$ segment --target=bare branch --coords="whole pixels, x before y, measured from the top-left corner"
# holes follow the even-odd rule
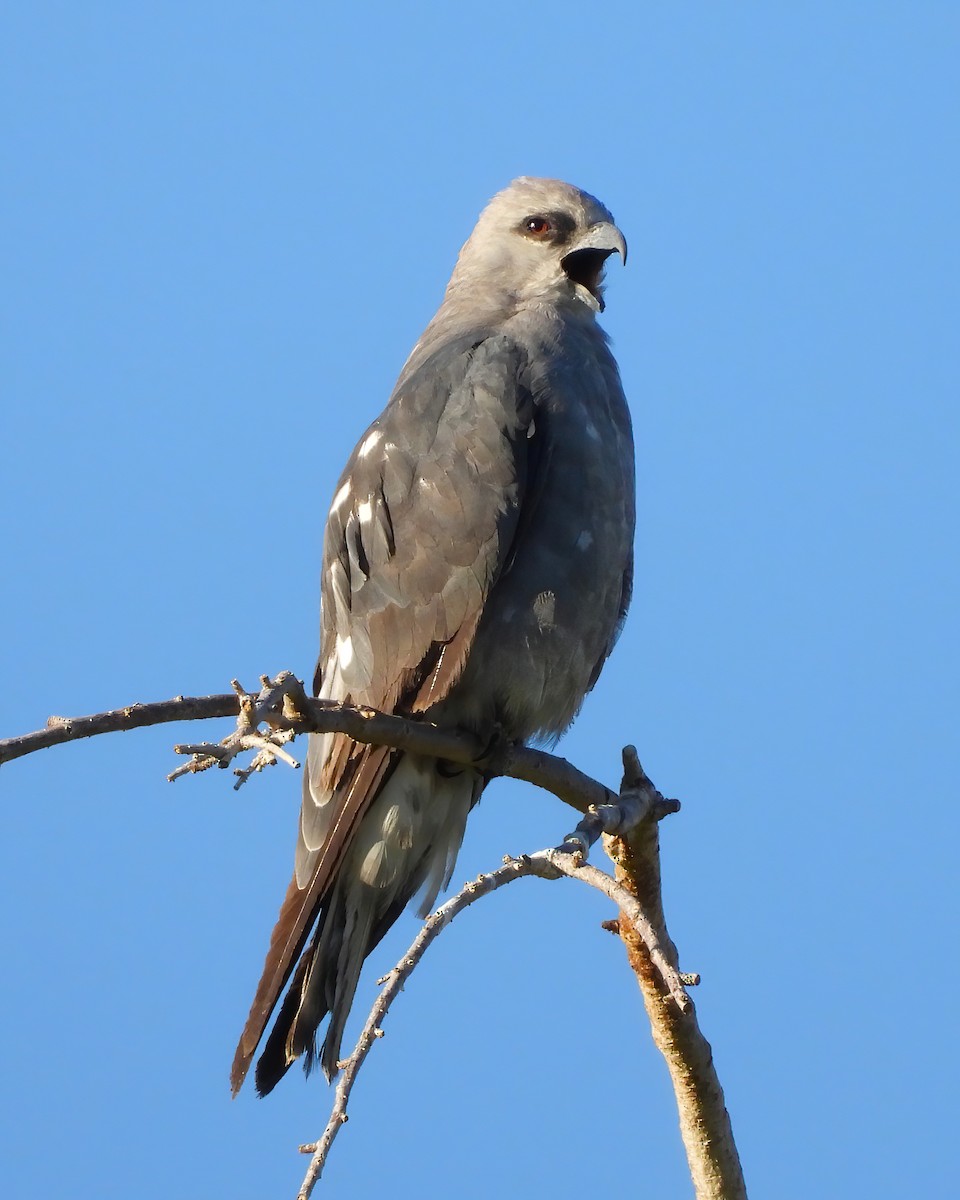
[[[308,1200],[319,1178],[338,1132],[348,1119],[347,1106],[358,1072],[375,1041],[383,1035],[383,1022],[393,1002],[432,942],[453,919],[476,901],[516,879],[532,876],[550,880],[565,877],[578,879],[600,890],[629,915],[643,938],[648,932],[653,939],[647,949],[653,961],[662,962],[665,973],[664,986],[678,1005],[689,1007],[690,1002],[684,991],[680,977],[656,943],[656,934],[640,910],[640,905],[628,890],[604,872],[585,864],[583,851],[569,853],[561,847],[515,858],[505,857],[503,866],[470,882],[426,920],[410,947],[394,969],[378,983],[384,985],[368,1016],[352,1054],[339,1064],[341,1071],[336,1087],[331,1115],[319,1140],[299,1148],[312,1156],[296,1200]],[[625,808],[628,821],[637,819],[637,807],[626,803]]]
[[[653,1039],[666,1060],[676,1096],[682,1136],[697,1200],[746,1200],[746,1188],[731,1125],[710,1044],[701,1032],[692,999],[683,1010],[677,1005],[659,965],[650,953],[647,933],[632,925],[630,914],[623,908],[617,926],[627,951],[628,960],[638,980],[650,1023]],[[616,866],[616,879],[635,897],[655,932],[655,942],[675,969],[679,958],[666,926],[661,893],[658,824],[654,821],[641,821],[627,833],[606,839],[606,850]],[[631,746],[624,749],[624,790],[629,790],[646,780]]]
[[[627,917],[644,946],[647,956],[659,972],[665,993],[671,997],[680,1011],[688,1011],[691,1002],[686,994],[676,964],[670,961],[659,932],[645,914],[636,898],[628,889],[597,867],[583,863],[579,856],[553,850],[541,852],[541,857],[560,874],[579,879],[601,891],[619,907],[622,915]],[[533,872],[543,875],[542,871]]]
[[[131,705],[115,710],[78,718],[50,717],[46,729],[0,741],[0,765],[51,746],[98,735],[177,721],[237,716],[238,728],[221,743],[201,743],[177,747],[178,752],[190,755],[192,759],[170,774],[174,777],[229,764],[243,748],[242,739],[256,733],[258,724],[268,723],[271,733],[259,735],[267,739],[276,758],[277,733],[341,732],[360,742],[383,745],[479,768],[490,778],[502,775],[529,782],[550,792],[579,811],[619,802],[616,794],[560,757],[525,747],[506,744],[490,749],[471,733],[440,728],[426,722],[396,716],[369,708],[342,705],[307,697],[300,682],[289,672],[282,672],[272,679],[261,677],[264,686],[257,697],[243,691],[204,697],[180,697],[157,703]],[[244,769],[244,778],[267,763],[263,761]]]
[[[590,848],[602,834],[624,834],[642,821],[651,818],[658,821],[666,815],[680,811],[680,801],[664,798],[654,786],[641,767],[634,747],[628,746],[623,752],[635,767],[628,784],[626,780],[616,803],[591,804],[573,832],[567,835],[559,849],[567,853],[582,852],[585,857]]]
[[[175,753],[191,755],[190,761],[177,768],[167,776],[171,783],[183,775],[201,772],[214,765],[225,769],[238,754],[251,750],[257,751],[248,766],[234,770],[239,779],[234,788],[239,788],[252,774],[281,761],[296,769],[300,763],[281,747],[297,735],[290,722],[299,720],[298,702],[306,700],[302,684],[292,673],[284,671],[273,680],[262,675],[260,694],[247,693],[236,679],[232,681],[239,708],[236,729],[220,742],[174,746]],[[266,732],[260,731],[261,724],[268,724]]]
[[[237,715],[239,699],[231,693],[202,697],[176,697],[170,700],[146,704],[135,703],[123,708],[88,716],[70,718],[50,716],[45,729],[0,741],[0,765],[49,747],[102,734],[129,730],[178,721],[210,719]]]
[[[634,748],[624,749],[624,776],[619,795],[556,756],[509,743],[486,747],[475,736],[366,708],[343,706],[307,697],[300,682],[287,671],[272,679],[261,676],[261,691],[253,696],[233,680],[233,693],[144,704],[79,718],[51,717],[44,730],[0,742],[0,765],[49,746],[101,734],[175,721],[237,716],[237,729],[221,742],[177,746],[189,759],[171,777],[229,765],[242,750],[256,752],[248,766],[236,770],[241,781],[278,760],[297,765],[283,746],[302,732],[339,732],[365,743],[384,745],[475,767],[488,778],[505,775],[542,787],[585,815],[560,848],[513,861],[466,887],[428,920],[404,960],[391,973],[338,1084],[332,1118],[315,1149],[300,1196],[309,1196],[340,1124],[346,1120],[346,1106],[356,1073],[374,1039],[381,1035],[380,1022],[413,966],[439,931],[475,899],[524,874],[552,878],[567,874],[600,889],[621,908],[618,920],[603,923],[620,934],[643,995],[655,1042],[667,1061],[676,1094],[682,1134],[698,1200],[745,1200],[746,1193],[732,1131],[709,1045],[698,1028],[694,1006],[683,989],[700,977],[679,971],[677,953],[665,926],[660,889],[658,820],[679,808],[679,802],[662,797],[641,769]],[[590,847],[601,835],[616,866],[616,880],[584,862]]]

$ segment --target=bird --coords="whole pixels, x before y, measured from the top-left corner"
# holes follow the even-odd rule
[[[385,409],[361,436],[337,484],[326,520],[322,563],[320,651],[313,694],[518,744],[552,744],[571,723],[618,638],[632,593],[635,475],[631,418],[608,338],[595,319],[604,308],[604,264],[615,253],[626,263],[627,243],[608,209],[591,194],[559,180],[522,176],[492,197],[461,249],[440,307],[411,351]],[[255,1068],[256,1092],[266,1096],[300,1057],[308,1074],[318,1062],[329,1082],[337,1073],[342,1037],[364,960],[418,893],[425,917],[451,877],[469,814],[488,781],[482,771],[329,733],[309,734],[294,869],[230,1074],[233,1094],[240,1089],[272,1016],[277,1012]],[[329,1016],[321,1045],[317,1030]]]

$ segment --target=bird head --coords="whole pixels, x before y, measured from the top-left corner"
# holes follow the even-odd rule
[[[462,249],[449,287],[456,292],[462,288],[491,289],[502,295],[508,295],[517,306],[545,301],[586,307],[593,312],[603,311],[603,275],[606,258],[617,252],[625,263],[628,247],[610,212],[593,196],[560,180],[520,177],[493,198],[482,213],[473,232]]]

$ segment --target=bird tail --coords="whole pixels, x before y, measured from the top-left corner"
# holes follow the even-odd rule
[[[352,1004],[364,959],[380,939],[372,936],[373,904],[344,895],[352,889],[337,885],[321,912],[319,925],[313,939],[301,958],[256,1067],[256,1090],[261,1097],[269,1093],[295,1061],[304,1055],[304,1070],[308,1075],[319,1060],[328,1082],[336,1074],[343,1031]],[[319,1051],[317,1045],[317,1030],[329,1012],[332,1016]],[[386,923],[379,936],[386,932]]]
[[[361,821],[322,908],[316,933],[299,961],[256,1068],[257,1093],[267,1095],[295,1060],[305,1055],[304,1068],[308,1074],[318,1061],[328,1081],[337,1074],[342,1038],[364,960],[391,927],[412,897],[422,889],[421,916],[431,911],[440,890],[448,883],[463,836],[466,819],[483,786],[483,778],[468,769],[452,776],[440,772],[436,761],[405,754]],[[317,1030],[329,1012],[330,1018],[321,1047],[317,1049]]]

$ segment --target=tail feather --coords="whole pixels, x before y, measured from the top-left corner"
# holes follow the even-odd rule
[[[265,1096],[300,1056],[308,1073],[318,1061],[329,1081],[337,1074],[343,1035],[364,961],[415,894],[423,888],[430,908],[440,887],[446,885],[461,842],[468,812],[479,796],[484,780],[469,769],[454,776],[439,774],[435,761],[404,754],[349,838],[335,876],[328,883],[320,903],[319,922],[309,945],[302,951],[256,1067],[256,1089]],[[317,1048],[317,1030],[329,1013],[330,1018],[321,1047]]]
[[[304,981],[311,959],[309,951],[299,960],[288,989],[255,1067],[255,1086],[258,1096],[263,1097],[270,1093],[296,1060],[296,1056],[290,1057],[287,1048],[289,1030],[297,1015]],[[320,1014],[318,1021],[322,1021],[324,1014]]]
[[[340,816],[313,868],[310,880],[301,888],[296,872],[290,884],[273,931],[262,975],[235,1056],[231,1072],[231,1087],[234,1094],[238,1092],[245,1078],[257,1046],[324,904],[324,899],[340,872],[343,861],[349,854],[350,840],[371,799],[396,762],[396,755],[387,747],[364,747],[359,753],[345,786]]]
[[[344,1028],[352,1005],[364,961],[372,947],[372,931],[375,915],[375,896],[358,897],[352,907],[347,903],[346,923],[341,938],[331,938],[328,950],[321,939],[315,962],[315,969],[308,978],[296,1031],[307,1054],[305,1070],[312,1068],[316,1051],[315,1034],[318,1022],[310,1010],[329,1007],[330,1019],[320,1051],[320,1063],[328,1083],[337,1075]],[[324,995],[324,1000],[313,1003],[312,996],[314,990]]]

